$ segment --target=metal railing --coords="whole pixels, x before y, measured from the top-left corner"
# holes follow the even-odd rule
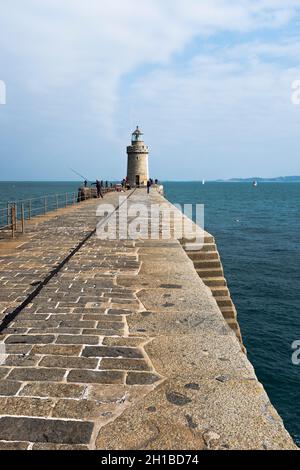
[[[25,222],[31,220],[33,217],[46,215],[49,212],[58,210],[73,205],[77,204],[89,198],[78,197],[78,192],[69,192],[71,193],[55,194],[28,199],[15,201],[6,203],[6,207],[0,207],[0,230],[10,230],[13,238],[19,229],[23,234],[25,231]]]
[[[97,192],[96,188],[80,188],[78,191],[59,194],[53,194],[27,199],[8,202],[6,204],[0,203],[0,231],[11,231],[12,237],[15,237],[17,232],[25,233],[25,227],[26,221],[30,221],[34,217],[46,215],[49,212],[56,211],[63,208],[83,202],[89,199],[97,197]],[[106,187],[102,187],[102,194],[113,191],[118,191],[118,185],[111,185]]]

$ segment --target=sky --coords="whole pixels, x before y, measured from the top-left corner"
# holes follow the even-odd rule
[[[126,147],[137,124],[143,129],[145,142],[150,148],[150,176],[163,180],[194,180],[260,176],[300,175],[299,141],[300,107],[292,103],[292,84],[300,78],[300,0],[37,0],[0,0],[0,180],[70,180],[79,179],[70,171],[71,167],[89,179],[119,180],[126,176]],[[1,94],[6,90],[6,104],[1,104]]]

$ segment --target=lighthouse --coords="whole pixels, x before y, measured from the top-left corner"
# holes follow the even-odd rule
[[[144,142],[143,138],[143,134],[137,125],[136,130],[132,133],[131,145],[127,147],[128,163],[128,168],[127,172],[128,184],[132,187],[146,186],[147,182],[149,179],[149,166],[148,162],[149,152],[149,148]]]

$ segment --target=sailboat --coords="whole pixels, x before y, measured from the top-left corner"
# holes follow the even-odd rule
[[[258,182],[256,181],[253,182],[253,187],[257,187],[258,186]]]
[[[202,185],[205,185],[205,180],[203,178],[202,183]]]

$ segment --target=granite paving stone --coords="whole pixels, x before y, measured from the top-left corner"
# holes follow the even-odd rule
[[[52,419],[43,419],[23,417],[15,417],[5,416],[0,418],[0,440],[13,441],[25,441],[45,443],[70,444],[88,444],[90,441],[93,429],[93,423],[87,421],[83,422],[79,421],[64,421]]]
[[[25,385],[22,389],[19,394],[21,396],[29,396],[46,398],[50,397],[55,398],[75,398],[79,399],[83,398],[85,391],[85,386],[66,383],[40,382],[33,382]]]
[[[98,347],[85,347],[82,353],[83,356],[88,357],[116,358],[136,358],[141,359],[144,357],[142,353],[139,349],[134,348],[118,347],[113,347],[102,346]]]
[[[124,384],[125,376],[124,372],[114,371],[101,371],[79,370],[72,370],[68,375],[67,380],[68,382],[79,383],[92,383],[113,384]]]

